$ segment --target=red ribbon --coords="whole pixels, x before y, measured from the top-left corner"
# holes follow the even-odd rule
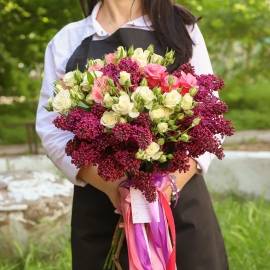
[[[173,249],[168,262],[166,269],[169,270],[175,270],[176,268],[176,235],[174,219],[171,208],[169,204],[167,199],[162,192],[159,192],[159,194],[160,200],[165,212],[166,218],[167,218],[170,231],[172,240]]]

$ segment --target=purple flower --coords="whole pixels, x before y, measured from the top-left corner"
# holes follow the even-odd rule
[[[142,75],[140,71],[140,67],[139,66],[136,62],[129,58],[123,58],[125,59],[121,59],[118,65],[118,66],[121,71],[125,71],[131,74],[131,82],[133,86],[134,87],[138,86],[139,82],[141,81]]]
[[[109,64],[102,68],[101,71],[102,71],[104,75],[110,77],[116,84],[118,81],[118,80],[120,72],[117,66],[116,65],[111,63],[112,64]]]

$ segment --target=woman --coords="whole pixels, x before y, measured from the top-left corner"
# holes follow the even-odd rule
[[[45,74],[43,82],[37,116],[37,129],[47,153],[50,158],[75,185],[72,216],[72,248],[73,270],[101,270],[106,256],[110,246],[111,240],[118,218],[114,211],[118,204],[119,195],[117,189],[121,179],[113,183],[106,182],[97,175],[96,167],[87,167],[79,170],[74,167],[65,153],[65,144],[73,135],[56,129],[52,123],[56,115],[46,112],[44,106],[53,92],[53,81],[63,74],[76,68],[83,69],[89,57],[100,58],[106,53],[114,51],[120,45],[127,47],[131,46],[147,48],[149,44],[154,44],[157,53],[164,53],[168,47],[176,51],[176,63],[171,69],[189,61],[195,66],[196,72],[208,74],[213,72],[204,41],[196,22],[196,18],[183,8],[172,4],[170,0],[106,0],[100,1],[95,0],[81,1],[86,18],[80,21],[69,24],[62,29],[48,44],[45,57]],[[179,202],[173,210],[177,233],[177,268],[183,270],[223,270],[228,269],[226,254],[222,237],[202,174],[206,172],[213,157],[207,153],[194,160],[190,160],[190,170],[185,173],[176,172],[176,183],[181,193]],[[121,255],[123,269],[128,269],[127,251],[125,246]],[[165,191],[169,199],[172,192],[169,187]]]

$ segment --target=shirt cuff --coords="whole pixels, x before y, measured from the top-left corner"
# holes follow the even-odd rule
[[[206,153],[202,155],[197,158],[194,159],[197,163],[198,172],[201,174],[205,175],[207,173],[211,163],[214,157],[214,155],[210,153]]]
[[[87,185],[87,183],[83,181],[78,178],[77,177],[79,170],[75,165],[71,163],[71,158],[67,156],[63,156],[65,157],[61,160],[61,162],[54,161],[54,163],[58,168],[64,175],[69,181],[75,185],[83,187]],[[52,159],[51,159],[52,161],[54,160]]]
[[[65,173],[67,178],[75,185],[79,186],[84,187],[88,184],[82,180],[81,180],[77,177],[79,170],[77,167],[72,164],[66,168],[64,173]]]

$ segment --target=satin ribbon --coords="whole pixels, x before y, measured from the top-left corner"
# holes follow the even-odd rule
[[[167,270],[176,270],[176,236],[175,225],[173,215],[169,204],[166,198],[163,193],[159,191],[159,195],[161,202],[162,205],[164,209],[166,217],[167,217],[168,223],[170,229],[172,241],[173,249],[169,259],[169,261],[167,265]]]
[[[125,186],[121,186],[120,189],[121,200],[120,198],[120,209],[124,219],[124,227],[127,241],[129,261],[129,270],[176,270],[176,236],[174,220],[170,206],[164,194],[160,191],[158,191],[159,209],[158,207],[160,221],[156,222],[157,214],[150,206],[150,213],[152,218],[152,222],[148,224],[132,224],[132,217],[129,189]],[[164,183],[166,176],[158,175],[156,179],[157,187],[161,187]]]

